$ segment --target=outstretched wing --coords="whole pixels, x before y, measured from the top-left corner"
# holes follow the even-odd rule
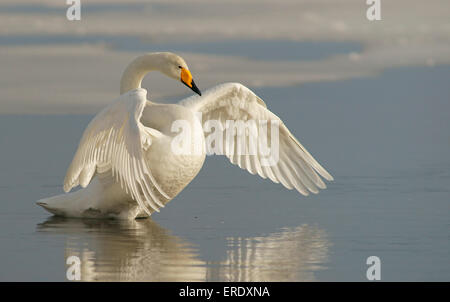
[[[103,110],[93,119],[85,130],[75,155],[64,180],[64,190],[67,192],[78,185],[86,188],[96,171],[102,173],[111,170],[112,174],[121,185],[124,190],[150,215],[150,208],[157,212],[164,204],[159,200],[157,192],[165,198],[170,199],[156,182],[144,158],[144,150],[151,147],[152,140],[160,138],[164,135],[156,130],[143,125],[140,121],[146,102],[146,89],[135,89],[124,94]]]
[[[317,194],[319,188],[323,189],[327,187],[320,176],[330,181],[334,179],[312,156],[300,143],[278,117],[270,111],[262,100],[246,87],[237,83],[229,83],[220,85],[208,90],[201,96],[193,96],[183,100],[179,104],[187,107],[196,112],[201,112],[203,124],[209,120],[219,121],[223,129],[227,130],[228,121],[241,121],[247,124],[249,132],[256,133],[259,142],[262,137],[267,136],[267,142],[275,143],[275,136],[267,129],[264,133],[257,125],[264,121],[278,126],[278,138],[276,142],[278,154],[277,160],[269,164],[265,162],[263,154],[267,154],[259,143],[255,144],[256,152],[250,152],[242,147],[238,141],[238,134],[230,141],[224,143],[230,146],[224,153],[232,163],[248,171],[252,174],[257,174],[264,178],[268,178],[276,183],[280,183],[290,190],[294,188],[304,195],[308,195],[310,191]],[[247,123],[255,120],[255,123]]]

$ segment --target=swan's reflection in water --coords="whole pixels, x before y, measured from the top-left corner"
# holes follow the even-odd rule
[[[67,239],[65,247],[65,257],[78,256],[81,261],[81,280],[86,281],[310,281],[315,280],[314,272],[324,267],[330,245],[325,231],[319,228],[305,225],[294,228],[288,228],[263,236],[243,238],[230,236],[226,238],[227,245],[223,255],[217,255],[218,261],[202,261],[199,256],[198,247],[170,233],[150,219],[132,221],[90,220],[70,219],[53,217],[38,226],[38,231],[64,235]]]
[[[304,225],[294,228],[286,228],[279,232],[269,234],[266,236],[245,238],[235,237],[227,238],[227,258],[214,266],[212,262],[207,272],[207,279],[221,281],[313,281],[315,280],[314,272],[321,269],[325,268],[324,264],[327,260],[328,250],[330,245],[327,240],[327,236],[324,230],[306,225]]]
[[[129,221],[82,219],[71,219],[52,217],[38,227],[39,231],[66,234],[67,238],[65,252],[65,258],[72,256],[80,256],[81,264],[81,280],[86,281],[182,281],[188,280],[197,281],[204,280],[206,269],[203,262],[196,258],[197,253],[188,243],[175,236],[171,235],[164,229],[150,219]]]

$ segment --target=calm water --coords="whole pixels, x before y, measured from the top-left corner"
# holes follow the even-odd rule
[[[382,280],[450,280],[450,84],[450,67],[412,68],[386,72],[377,77],[329,83],[310,84],[297,87],[255,90],[309,150],[336,177],[327,190],[307,198],[238,169],[219,157],[209,157],[198,177],[169,205],[150,219],[128,222],[53,218],[34,203],[38,199],[62,192],[61,183],[83,130],[92,116],[0,116],[0,280],[66,280],[66,257],[77,254],[82,261],[82,280],[153,280],[157,281],[212,280],[253,281],[366,280],[366,258],[373,255],[381,258]]]

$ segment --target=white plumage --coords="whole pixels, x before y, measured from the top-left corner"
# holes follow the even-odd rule
[[[41,200],[37,203],[54,214],[75,217],[112,217],[128,219],[150,215],[162,207],[173,198],[196,176],[203,164],[205,157],[205,134],[202,123],[198,117],[200,112],[202,121],[217,120],[225,130],[229,121],[263,121],[278,122],[279,136],[278,161],[271,165],[264,164],[258,143],[256,153],[238,153],[240,147],[237,136],[232,141],[225,153],[232,163],[249,172],[282,184],[289,189],[295,189],[305,196],[326,187],[320,176],[331,181],[332,177],[311,155],[299,142],[277,116],[267,109],[265,103],[250,90],[241,84],[233,83],[222,84],[208,90],[201,96],[193,96],[185,99],[176,104],[157,104],[147,100],[145,89],[140,88],[141,82],[146,73],[152,70],[157,70],[175,79],[180,80],[193,90],[200,94],[183,59],[171,53],[151,53],[137,58],[125,70],[121,83],[121,96],[99,113],[87,126],[64,181],[64,188],[66,192],[79,185],[84,188],[75,192]],[[172,151],[172,141],[177,134],[173,132],[172,125],[177,120],[186,121],[192,130],[189,148],[202,151],[190,154],[177,154]],[[253,126],[249,129],[260,137],[260,128]]]
[[[155,187],[166,199],[171,198],[158,186],[144,157],[144,151],[150,147],[153,139],[160,139],[163,135],[157,130],[144,126],[140,121],[146,102],[146,89],[136,89],[126,93],[100,112],[90,123],[84,133],[77,151],[64,179],[64,191],[68,192],[78,185],[86,187],[97,170],[100,174],[110,170],[112,175],[125,191],[150,215],[149,207],[155,211],[164,206],[150,188]]]
[[[187,107],[196,112],[202,112],[203,120],[220,120],[224,129],[226,120],[262,120],[279,121],[280,128],[279,147],[280,157],[278,163],[272,166],[263,166],[260,159],[257,155],[237,155],[236,148],[238,144],[234,143],[235,149],[231,154],[226,154],[232,163],[248,171],[252,174],[257,174],[263,178],[270,178],[273,182],[283,184],[286,188],[291,189],[296,188],[302,195],[309,195],[308,191],[318,194],[318,188],[324,189],[326,186],[322,180],[317,174],[316,171],[327,180],[331,181],[333,178],[311,155],[298,141],[291,133],[278,116],[269,111],[265,103],[248,88],[238,83],[227,83],[215,87],[209,90],[202,96],[193,96],[184,100],[180,101],[180,104]]]

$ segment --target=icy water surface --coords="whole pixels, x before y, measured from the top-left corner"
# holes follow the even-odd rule
[[[82,260],[82,280],[127,280],[172,281],[199,280],[218,281],[293,281],[366,280],[366,257],[377,256],[381,259],[382,280],[450,280],[450,97],[450,67],[432,67],[388,71],[377,77],[329,83],[319,83],[286,88],[271,88],[255,90],[309,150],[336,178],[321,194],[305,197],[247,173],[228,163],[224,158],[210,157],[196,179],[174,200],[150,219],[127,222],[54,218],[34,204],[37,199],[62,193],[61,184],[82,132],[92,116],[0,116],[0,280],[66,280],[66,257],[76,255]]]
[[[315,60],[324,59],[332,56],[352,53],[358,53],[362,51],[362,45],[355,42],[331,42],[275,40],[238,40],[216,41],[194,42],[183,41],[179,42],[162,42],[136,36],[104,35],[74,35],[52,34],[44,34],[42,35],[20,35],[0,36],[0,46],[12,46],[25,45],[29,46],[63,44],[67,45],[88,44],[104,44],[118,51],[160,52],[169,51],[177,53],[182,52],[190,52],[194,53],[233,56],[239,56],[252,59],[269,61],[276,60]]]

